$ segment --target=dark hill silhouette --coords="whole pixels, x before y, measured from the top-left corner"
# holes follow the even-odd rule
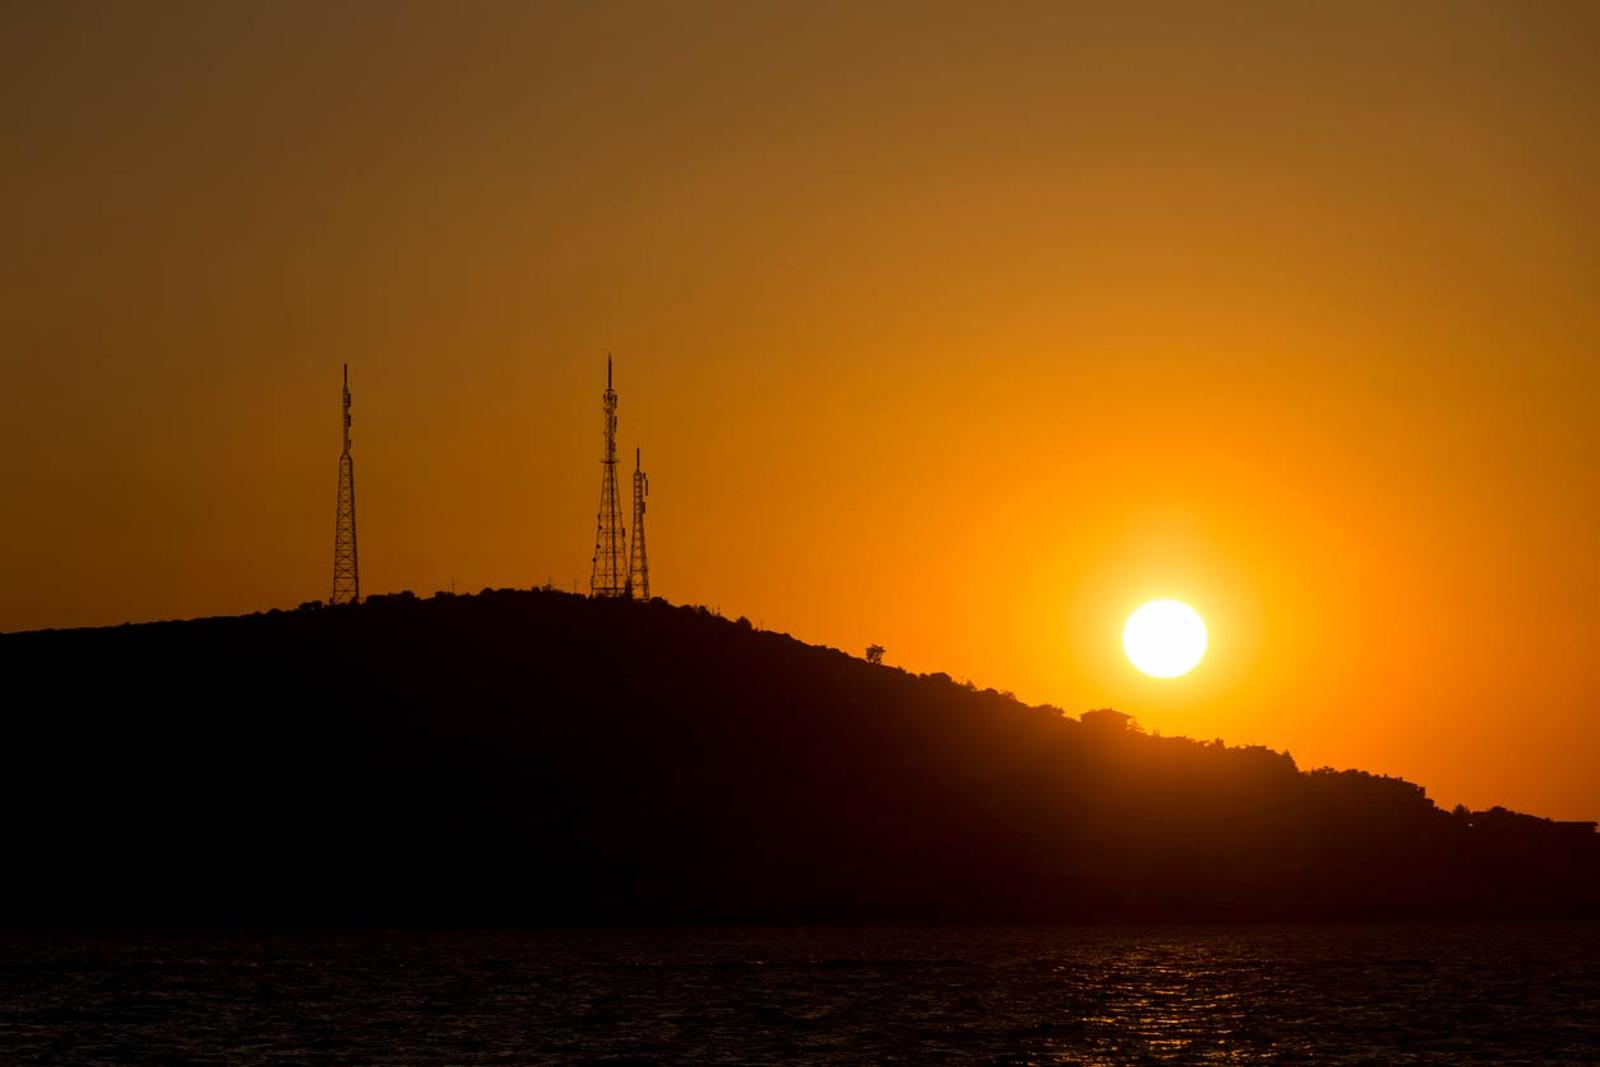
[[[916,920],[1065,921],[1131,918],[1600,917],[1600,839],[1587,824],[1561,824],[1507,812],[1442,812],[1412,783],[1355,772],[1302,771],[1283,753],[1143,735],[1113,711],[1074,717],[934,676],[916,676],[685,607],[590,600],[553,592],[486,592],[475,597],[377,598],[355,607],[0,637],[0,666],[12,689],[1,717],[7,864],[0,890],[0,925],[477,924],[691,920]]]

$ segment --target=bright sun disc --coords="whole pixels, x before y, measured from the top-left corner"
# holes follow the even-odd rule
[[[1143,673],[1158,678],[1171,678],[1187,673],[1199,663],[1207,648],[1207,632],[1201,616],[1187,604],[1171,599],[1161,599],[1146,603],[1134,611],[1128,619],[1123,632],[1123,644],[1129,660]]]

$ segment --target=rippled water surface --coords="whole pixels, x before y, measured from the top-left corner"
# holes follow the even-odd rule
[[[12,937],[0,941],[0,1064],[207,1064],[860,1063],[1134,1064],[1139,1063],[1600,1064],[1600,927],[1309,927],[995,929],[729,929],[340,935]]]

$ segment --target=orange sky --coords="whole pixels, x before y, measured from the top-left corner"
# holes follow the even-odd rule
[[[1406,775],[1443,803],[1504,804],[1558,817],[1600,817],[1600,429],[1596,425],[1600,193],[1600,7],[1572,4],[908,5],[465,5],[6,5],[0,12],[0,189],[8,205],[0,296],[0,630],[239,612],[328,595],[338,438],[339,363],[352,364],[363,591],[517,586],[587,577],[596,503],[605,351],[616,352],[622,448],[642,445],[653,488],[649,533],[655,591],[851,651],[882,642],[890,662],[1077,709],[1113,704],[1160,731],[1289,749],[1299,761]],[[1209,658],[1186,679],[1145,680],[1121,656],[1120,625],[1134,605],[1161,594],[1193,602],[1212,627]]]

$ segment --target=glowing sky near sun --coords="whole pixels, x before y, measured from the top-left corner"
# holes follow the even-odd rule
[[[363,591],[520,586],[587,578],[594,526],[605,352],[616,353],[622,450],[642,444],[652,483],[650,549],[656,591],[854,652],[881,642],[890,663],[962,677],[1075,710],[1112,704],[1160,731],[1286,748],[1299,760],[1407,775],[1445,803],[1508,804],[1555,816],[1600,818],[1600,540],[1600,360],[1595,359],[1600,152],[1600,7],[1581,4],[908,5],[195,5],[7,5],[0,14],[1,182],[9,218],[0,287],[0,630],[245,611],[327,596],[338,447],[339,364],[351,363]],[[1196,605],[1211,631],[1205,662],[1182,680],[1147,679],[1121,653],[1121,626],[1135,606],[1168,595]]]

